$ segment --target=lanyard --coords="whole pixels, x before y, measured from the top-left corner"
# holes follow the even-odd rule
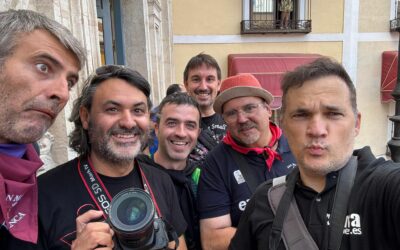
[[[99,177],[97,173],[93,168],[91,163],[90,158],[80,158],[77,165],[79,174],[81,178],[83,183],[92,199],[95,203],[98,208],[104,212],[105,219],[108,219],[109,213],[109,206],[110,208],[112,198],[104,184]],[[160,211],[153,193],[147,179],[138,163],[137,165],[140,174],[142,178],[142,182],[144,189],[144,191],[150,195],[156,209],[155,217],[163,217]]]

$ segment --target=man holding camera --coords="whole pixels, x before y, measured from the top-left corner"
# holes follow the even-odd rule
[[[171,178],[174,184],[182,211],[185,219],[188,224],[187,230],[185,232],[185,240],[189,250],[201,250],[199,224],[196,206],[196,201],[197,185],[200,174],[200,168],[193,164],[188,160],[188,156],[195,146],[200,132],[200,121],[201,117],[198,103],[191,97],[184,93],[175,93],[164,98],[159,106],[155,128],[155,131],[159,142],[159,146],[152,158],[145,155],[139,157],[138,161],[149,166],[153,166],[166,172]]]
[[[98,68],[95,74],[88,79],[79,98],[75,102],[70,120],[74,122],[75,128],[70,137],[70,146],[79,153],[79,157],[60,166],[43,175],[39,180],[39,189],[41,193],[40,212],[43,246],[47,249],[91,249],[99,247],[103,249],[111,249],[137,248],[145,245],[152,249],[164,249],[167,245],[161,246],[153,243],[159,240],[159,232],[164,228],[151,229],[149,234],[154,233],[155,239],[148,242],[143,241],[144,235],[137,235],[148,231],[139,222],[148,215],[139,211],[155,211],[154,221],[163,218],[171,241],[184,233],[186,226],[173,185],[167,174],[154,168],[149,168],[138,163],[135,159],[140,150],[149,126],[149,111],[151,107],[149,83],[137,72],[121,66],[108,65]],[[122,209],[113,214],[113,209],[109,210],[112,199],[116,194],[133,187],[145,191],[152,201],[153,207],[136,197],[126,202],[134,205],[129,209]],[[137,231],[126,231],[115,225],[111,225],[114,217],[127,221],[123,226],[130,227],[137,226]],[[179,240],[179,249],[187,249],[182,235]],[[169,242],[168,247],[174,248],[174,242]],[[169,230],[171,226],[174,230]]]

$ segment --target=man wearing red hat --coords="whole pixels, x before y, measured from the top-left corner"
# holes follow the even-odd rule
[[[256,187],[264,181],[287,174],[293,169],[295,160],[284,137],[280,128],[269,120],[272,113],[270,106],[273,98],[269,92],[262,88],[258,80],[252,74],[242,74],[227,78],[221,83],[220,94],[213,103],[214,110],[222,116],[227,126],[227,133],[223,140],[213,151],[209,153],[204,163],[198,189],[198,204],[202,242],[204,249],[227,249],[230,241],[236,230],[240,217]]]

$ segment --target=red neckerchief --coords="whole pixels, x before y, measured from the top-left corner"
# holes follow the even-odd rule
[[[15,238],[33,243],[37,243],[38,233],[38,202],[37,185],[36,172],[39,167],[43,165],[32,145],[28,145],[24,158],[19,158],[8,156],[0,153],[0,224],[4,223],[4,224]]]
[[[271,139],[268,145],[262,148],[249,148],[238,145],[232,137],[229,131],[226,134],[226,135],[223,140],[224,143],[231,146],[232,148],[238,152],[243,154],[247,154],[252,151],[258,153],[256,154],[260,154],[264,153],[268,156],[266,160],[266,164],[269,170],[271,169],[273,162],[275,159],[282,160],[282,159],[281,155],[274,150],[272,148],[279,139],[281,137],[282,133],[281,129],[276,125],[275,124],[270,122],[269,126],[271,133]]]

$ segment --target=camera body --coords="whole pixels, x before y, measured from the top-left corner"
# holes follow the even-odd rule
[[[163,220],[156,215],[154,204],[149,194],[142,190],[143,189],[132,188],[126,189],[117,194],[113,199],[110,206],[108,222],[114,231],[115,233],[114,239],[115,245],[114,249],[118,249],[123,250],[127,249],[146,250],[166,249],[169,241],[166,226]]]

